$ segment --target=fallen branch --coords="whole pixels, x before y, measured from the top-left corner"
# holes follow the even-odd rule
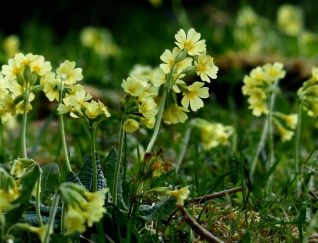
[[[201,201],[205,201],[220,197],[231,194],[241,191],[242,191],[242,187],[238,187],[234,188],[226,190],[219,192],[204,196],[191,199],[187,200],[195,203],[201,203]]]
[[[182,214],[183,218],[184,221],[199,235],[207,241],[213,243],[224,243],[220,239],[215,236],[210,232],[204,228],[187,213],[182,205],[178,204],[177,205]]]

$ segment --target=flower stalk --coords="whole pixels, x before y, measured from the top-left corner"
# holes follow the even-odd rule
[[[154,145],[155,142],[158,136],[159,131],[161,123],[162,117],[164,111],[166,98],[167,96],[167,92],[168,92],[167,88],[164,88],[163,93],[161,99],[160,106],[157,114],[156,121],[153,134],[149,143],[146,149],[146,153],[151,151],[153,149]]]
[[[93,185],[92,190],[93,192],[97,191],[97,172],[96,155],[95,153],[96,149],[96,138],[97,122],[94,122],[92,126],[90,126],[90,130],[91,146],[92,165],[93,167]]]
[[[63,114],[59,114],[59,117],[60,131],[62,143],[64,154],[66,164],[68,172],[71,172],[72,170],[70,164],[70,162],[68,154],[66,141],[65,134],[65,130],[64,119]],[[62,104],[63,95],[64,87],[64,83],[62,78],[61,78],[59,94],[59,104]]]
[[[114,179],[113,184],[113,202],[117,207],[117,199],[118,183],[120,168],[121,164],[121,160],[123,149],[124,140],[124,136],[123,121],[121,120],[120,124],[119,139],[118,152],[116,164],[115,169]]]

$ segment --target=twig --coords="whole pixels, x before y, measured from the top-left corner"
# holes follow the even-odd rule
[[[196,233],[209,242],[214,243],[224,243],[220,239],[215,236],[210,232],[205,229],[196,221],[186,212],[183,206],[177,203],[177,205],[183,216],[183,219]]]
[[[214,198],[222,197],[223,196],[234,193],[241,191],[242,191],[242,187],[237,187],[235,188],[234,188],[226,190],[219,192],[204,196],[191,199],[187,200],[195,203],[201,203],[201,201],[205,201],[210,200]]]

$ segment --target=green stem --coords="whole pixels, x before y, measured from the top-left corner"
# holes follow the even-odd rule
[[[276,88],[278,84],[278,81],[276,81],[273,87],[273,90],[271,94],[269,106],[268,122],[268,126],[269,146],[269,162],[267,167],[267,171],[271,168],[273,164],[275,159],[274,152],[273,132],[272,118],[276,95]],[[267,187],[267,195],[270,195],[271,193],[271,188],[272,174],[271,174],[268,180]]]
[[[175,169],[177,173],[179,169],[184,157],[188,144],[193,127],[193,122],[195,122],[195,119],[189,123],[187,127],[183,138],[181,144],[181,149],[179,155],[177,159]]]
[[[114,179],[113,184],[113,202],[117,207],[117,198],[118,184],[119,174],[121,163],[121,159],[123,150],[124,138],[123,122],[121,119],[120,126],[120,131],[119,142],[117,159],[115,169]]]
[[[57,191],[54,196],[54,198],[52,204],[50,213],[48,223],[48,227],[46,232],[45,237],[43,242],[45,243],[49,243],[50,239],[50,232],[52,228],[53,230],[53,226],[56,214],[59,201],[60,197],[59,192]]]
[[[69,156],[68,155],[66,142],[65,133],[64,119],[63,114],[59,114],[60,133],[61,135],[62,144],[64,152],[65,160],[68,172],[71,172],[72,170],[70,164]],[[63,103],[62,102],[63,94],[64,87],[62,79],[61,82],[59,94],[59,104]]]
[[[164,87],[164,90],[161,98],[161,102],[160,105],[156,119],[156,121],[154,131],[151,139],[147,147],[146,152],[146,153],[151,151],[153,148],[153,147],[158,135],[161,123],[162,117],[164,111],[166,98],[167,97],[167,93],[168,91],[166,87]]]
[[[29,101],[27,91],[23,91],[25,92],[23,96],[24,107],[24,111],[22,120],[21,135],[21,144],[22,154],[22,158],[27,158],[26,140],[26,136],[27,118],[27,109]]]
[[[300,195],[301,189],[301,181],[302,177],[300,171],[299,153],[300,147],[300,141],[301,123],[302,104],[301,100],[298,105],[298,120],[296,129],[295,140],[294,154],[295,164],[295,171],[297,187],[298,195]]]
[[[250,173],[251,173],[251,177],[253,177],[255,170],[259,155],[264,146],[267,137],[268,131],[268,123],[269,122],[265,121],[263,127],[261,138],[257,148],[257,150],[255,154],[253,159],[251,168]]]
[[[43,227],[43,223],[40,210],[40,200],[41,184],[41,177],[42,171],[38,163],[36,163],[39,168],[40,173],[37,184],[36,193],[36,212],[40,228],[42,225]]]
[[[96,155],[95,153],[96,149],[96,126],[97,128],[96,121],[91,127],[90,125],[90,130],[91,148],[92,163],[93,169],[93,185],[92,190],[93,192],[97,191],[97,172]]]

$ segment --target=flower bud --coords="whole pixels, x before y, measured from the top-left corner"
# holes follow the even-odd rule
[[[181,72],[184,73],[186,75],[190,75],[195,74],[196,70],[196,67],[194,66],[190,66],[186,68]]]
[[[31,92],[36,93],[42,90],[43,90],[44,86],[45,85],[38,85],[34,86],[31,90]]]
[[[176,56],[174,62],[175,60],[175,63],[179,62],[183,60],[187,57],[187,51],[185,50],[183,50]]]

